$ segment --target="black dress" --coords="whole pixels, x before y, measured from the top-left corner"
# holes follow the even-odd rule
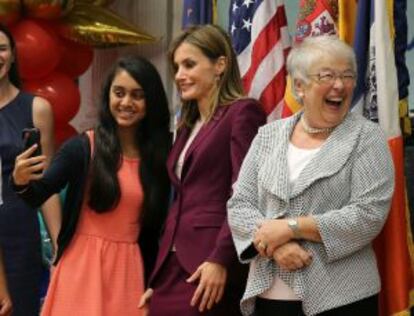
[[[39,308],[39,284],[41,269],[41,257],[39,224],[37,218],[37,212],[24,203],[10,187],[9,179],[14,167],[15,157],[21,152],[23,144],[21,135],[24,128],[33,127],[32,110],[33,96],[25,93],[20,92],[10,103],[0,109],[0,154],[2,162],[2,193],[3,203],[0,207],[0,245],[3,251],[6,274],[9,289],[13,303],[13,316],[33,316],[38,314]]]

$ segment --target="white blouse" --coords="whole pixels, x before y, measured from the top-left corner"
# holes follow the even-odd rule
[[[305,149],[299,148],[295,146],[291,143],[289,143],[288,148],[287,157],[289,180],[291,186],[293,186],[295,182],[299,177],[300,174],[306,166],[316,154],[320,149],[320,147],[313,149]],[[266,291],[258,296],[265,299],[280,300],[299,300],[299,299],[292,289],[280,278],[276,276],[271,287]]]
[[[185,145],[183,149],[180,154],[175,166],[175,173],[178,178],[181,179],[181,175],[184,161],[186,153],[191,144],[201,129],[204,123],[201,119],[197,120]]]

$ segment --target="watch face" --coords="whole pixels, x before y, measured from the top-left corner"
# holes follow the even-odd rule
[[[296,226],[297,224],[297,220],[293,219],[289,219],[288,221],[288,225],[292,226]]]
[[[294,235],[294,238],[299,239],[300,237],[299,229],[298,225],[298,221],[295,219],[289,219],[288,221],[288,225],[289,227],[292,231]]]

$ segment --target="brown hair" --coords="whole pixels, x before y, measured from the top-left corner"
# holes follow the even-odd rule
[[[218,106],[224,106],[229,104],[238,99],[242,98],[244,94],[236,55],[232,47],[230,38],[224,30],[215,25],[199,25],[192,26],[184,30],[171,44],[168,56],[172,72],[175,74],[177,70],[174,61],[175,52],[182,43],[187,43],[193,45],[201,50],[204,55],[213,62],[216,62],[219,57],[224,56],[226,59],[226,67],[218,82],[217,88],[211,99],[207,120],[210,120]],[[182,100],[181,116],[179,128],[185,126],[192,127],[200,114],[195,100],[186,101]]]

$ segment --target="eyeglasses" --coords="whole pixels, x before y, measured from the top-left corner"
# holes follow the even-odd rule
[[[343,84],[346,85],[350,85],[354,83],[356,78],[356,74],[352,71],[347,71],[340,73],[341,72],[327,71],[321,71],[318,73],[314,74],[310,74],[307,76],[316,78],[316,82],[320,84],[328,85],[332,85],[335,83],[336,79],[340,78]]]

